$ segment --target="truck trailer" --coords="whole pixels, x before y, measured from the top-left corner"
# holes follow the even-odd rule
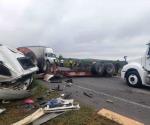
[[[28,46],[24,47],[21,47],[17,48],[17,49],[26,55],[26,56],[31,58],[34,64],[36,64],[39,68],[39,72],[47,72],[45,71],[49,70],[50,65],[54,63],[57,59],[55,54],[54,53],[53,49],[48,47],[42,46]]]

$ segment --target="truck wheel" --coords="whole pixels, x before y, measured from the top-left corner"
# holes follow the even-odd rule
[[[105,67],[104,63],[97,63],[96,67],[96,71],[99,76],[104,76],[105,68]]]
[[[140,87],[142,85],[141,82],[142,84],[139,74],[135,71],[131,71],[127,73],[126,79],[128,86],[135,87]]]
[[[95,75],[97,75],[96,68],[96,64],[92,64],[91,69],[91,73]]]
[[[111,63],[106,63],[105,66],[106,74],[109,76],[113,76],[115,72],[115,68],[113,64]]]

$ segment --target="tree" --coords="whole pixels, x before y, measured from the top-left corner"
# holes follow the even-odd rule
[[[58,58],[60,60],[64,59],[62,58],[64,57],[60,54]]]

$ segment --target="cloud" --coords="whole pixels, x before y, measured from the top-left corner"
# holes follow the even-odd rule
[[[117,0],[78,0],[73,1],[67,0],[42,0],[13,0],[13,3],[9,0],[2,0],[0,3],[0,35],[1,33],[0,39],[3,44],[7,44],[14,47],[30,45],[44,45],[49,46],[53,48],[57,54],[61,54],[67,57],[88,58],[111,59],[121,59],[125,55],[131,57],[140,56],[145,50],[145,45],[149,40],[150,32],[150,28],[149,24],[150,20],[149,12],[150,12],[149,4],[150,2],[146,0],[140,1],[142,0],[125,0],[127,1]]]

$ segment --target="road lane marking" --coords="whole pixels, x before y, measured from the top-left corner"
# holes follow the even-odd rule
[[[83,89],[94,92],[94,93],[98,94],[112,98],[116,99],[120,101],[134,105],[147,109],[150,109],[150,106],[142,104],[132,101],[122,98],[115,96],[102,92],[95,91],[95,90],[84,87],[78,85],[72,84],[75,86],[79,88]]]

